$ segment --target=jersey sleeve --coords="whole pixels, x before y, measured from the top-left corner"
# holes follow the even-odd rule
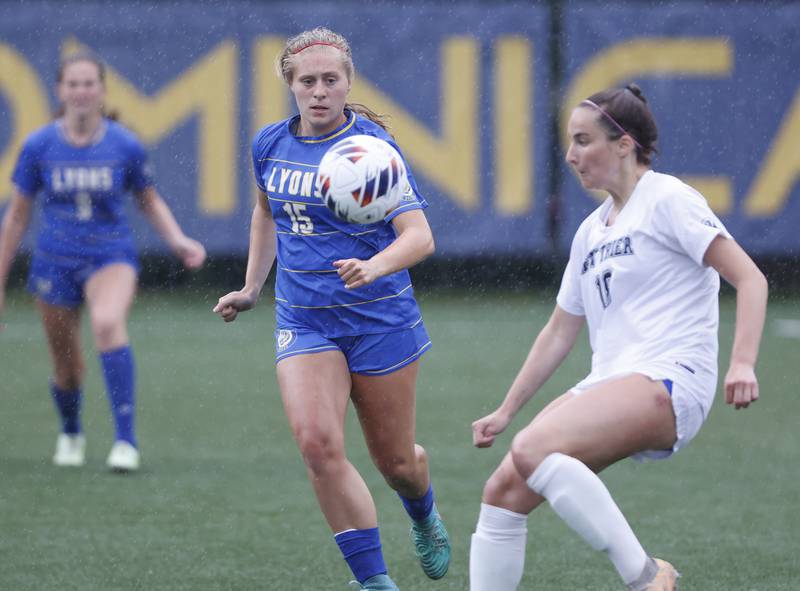
[[[406,170],[408,183],[405,189],[399,205],[385,216],[384,221],[388,223],[398,215],[407,211],[418,209],[424,209],[428,207],[428,203],[420,193],[414,176],[402,152],[393,140],[385,138],[380,139],[384,139],[397,150],[403,160]]]
[[[18,188],[22,194],[30,198],[34,197],[38,191],[43,186],[43,182],[40,165],[40,150],[38,144],[29,138],[24,144],[20,152],[14,169],[12,175],[12,181]]]
[[[579,316],[585,316],[585,312],[580,287],[580,255],[578,246],[580,239],[581,231],[580,228],[573,241],[570,252],[570,257],[565,269],[557,297],[557,303],[562,309],[571,314]]]
[[[729,239],[733,238],[719,219],[712,211],[705,200],[699,193],[692,191],[673,192],[661,199],[656,205],[654,213],[654,222],[658,224],[659,233],[664,241],[665,245],[673,249],[677,248],[685,253],[700,266],[704,266],[703,259],[710,243],[719,235]]]
[[[130,144],[129,166],[127,172],[127,185],[129,189],[138,194],[154,184],[152,169],[147,153],[143,145],[137,140],[132,140]]]
[[[264,137],[266,134],[267,129],[266,128],[257,133],[253,140],[251,150],[252,155],[253,171],[256,185],[262,192],[267,193],[263,178],[263,165],[266,154],[265,153],[265,144]]]

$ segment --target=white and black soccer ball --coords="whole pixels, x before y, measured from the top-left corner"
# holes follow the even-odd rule
[[[320,163],[317,175],[316,186],[325,204],[338,217],[350,223],[369,224],[379,222],[399,204],[409,186],[404,162],[397,150],[384,140],[369,135],[354,135],[341,140],[328,149]]]

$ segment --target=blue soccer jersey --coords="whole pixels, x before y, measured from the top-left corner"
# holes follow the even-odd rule
[[[257,134],[253,144],[254,171],[257,185],[267,196],[277,232],[276,315],[278,328],[308,328],[330,338],[387,332],[412,327],[420,321],[420,313],[414,297],[409,273],[405,270],[383,277],[368,285],[347,290],[332,263],[337,260],[350,258],[368,259],[395,241],[396,235],[389,222],[399,213],[427,207],[427,202],[420,196],[410,169],[407,176],[415,195],[407,198],[381,222],[370,225],[351,224],[336,217],[325,205],[314,187],[318,165],[328,148],[347,136],[364,134],[379,137],[397,147],[391,137],[378,125],[350,111],[346,111],[347,121],[333,132],[321,137],[297,137],[291,131],[299,116],[265,127]]]
[[[75,147],[66,140],[61,121],[54,121],[28,137],[21,151],[12,179],[21,192],[30,199],[41,193],[42,209],[42,221],[35,250],[40,253],[73,258],[98,256],[112,251],[134,252],[133,240],[125,212],[125,196],[130,191],[140,192],[152,184],[143,147],[131,132],[115,122],[105,119],[95,141],[87,146]]]

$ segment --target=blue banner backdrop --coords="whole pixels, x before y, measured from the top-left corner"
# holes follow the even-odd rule
[[[622,2],[570,2],[565,7],[562,39],[565,91],[562,125],[574,104],[598,90],[635,80],[643,90],[659,124],[660,151],[653,168],[680,177],[702,191],[735,238],[752,254],[800,254],[800,89],[797,63],[800,58],[800,5],[784,3],[762,4],[683,3],[633,4]],[[561,205],[564,222],[561,232],[562,248],[566,249],[579,223],[600,202],[587,194],[562,162],[565,179]]]
[[[565,180],[558,199],[560,250],[564,254],[577,224],[599,202],[580,188],[563,162],[552,162],[553,116],[560,108],[562,125],[574,104],[599,89],[636,79],[650,100],[662,134],[655,169],[685,178],[705,195],[737,239],[753,254],[800,254],[800,96],[796,63],[800,54],[800,4],[697,4],[685,3],[566,2],[560,17],[563,95],[556,106],[550,75],[554,56],[549,53],[550,10],[546,4],[497,4],[381,3],[373,7],[354,2],[309,4],[237,2],[224,6],[208,3],[65,3],[46,0],[31,4],[0,2],[0,207],[13,191],[9,178],[20,144],[28,133],[47,122],[56,105],[52,89],[59,56],[82,45],[97,51],[109,64],[108,103],[149,147],[158,186],[189,234],[200,237],[214,254],[244,254],[254,193],[248,150],[253,133],[263,124],[290,116],[294,108],[284,84],[274,74],[273,61],[287,36],[321,24],[339,31],[351,41],[357,71],[352,98],[391,116],[392,129],[431,204],[428,215],[437,237],[438,256],[503,255],[539,256],[551,251],[547,233],[549,179],[554,172]],[[132,214],[142,249],[162,253],[164,247],[138,214]]]
[[[0,200],[6,201],[12,192],[9,178],[20,144],[27,133],[47,122],[56,105],[53,90],[58,57],[83,45],[97,52],[108,64],[108,106],[119,111],[121,122],[134,130],[148,146],[158,186],[187,232],[204,241],[211,253],[246,254],[254,191],[249,154],[251,138],[260,125],[292,115],[294,107],[284,83],[275,76],[273,62],[286,37],[321,24],[344,34],[351,42],[357,73],[351,98],[391,117],[392,130],[411,165],[430,204],[428,215],[435,232],[439,255],[536,254],[549,250],[544,230],[550,155],[548,9],[541,6],[505,5],[499,10],[480,5],[380,4],[375,7],[353,2],[300,5],[292,3],[233,3],[224,7],[210,3],[69,3],[44,1],[33,4],[0,3]],[[151,253],[166,250],[141,216],[133,214],[140,247]]]

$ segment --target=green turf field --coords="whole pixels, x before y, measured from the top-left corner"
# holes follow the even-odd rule
[[[87,380],[84,421],[88,442],[88,464],[82,469],[55,469],[50,462],[56,435],[56,420],[47,391],[49,364],[40,325],[26,293],[10,293],[4,333],[0,333],[0,590],[343,590],[350,577],[318,509],[281,410],[273,368],[272,311],[268,301],[228,326],[209,312],[217,294],[144,294],[137,300],[131,324],[139,375],[139,435],[143,459],[143,472],[132,476],[111,475],[103,466],[113,435],[100,373],[87,331]],[[737,412],[717,401],[709,421],[693,444],[670,461],[640,465],[629,460],[608,470],[603,478],[649,551],[672,561],[684,574],[682,590],[800,590],[800,514],[796,507],[800,442],[798,380],[800,307],[796,300],[773,298],[759,368],[763,399],[751,410]],[[550,310],[553,292],[503,297],[496,294],[428,294],[420,297],[434,348],[424,358],[419,387],[418,440],[428,448],[440,506],[453,540],[453,564],[442,582],[427,581],[413,558],[405,513],[370,463],[352,415],[349,425],[349,453],[373,491],[378,506],[387,564],[402,590],[467,590],[468,540],[475,524],[482,484],[506,449],[511,436],[501,438],[497,449],[478,450],[471,447],[470,423],[500,400]],[[545,507],[531,516],[524,590],[617,590],[621,587],[609,563],[582,543]],[[545,402],[587,373],[588,347],[585,341],[512,426],[518,430]],[[733,315],[731,301],[723,301],[721,345],[723,365],[730,349]]]

